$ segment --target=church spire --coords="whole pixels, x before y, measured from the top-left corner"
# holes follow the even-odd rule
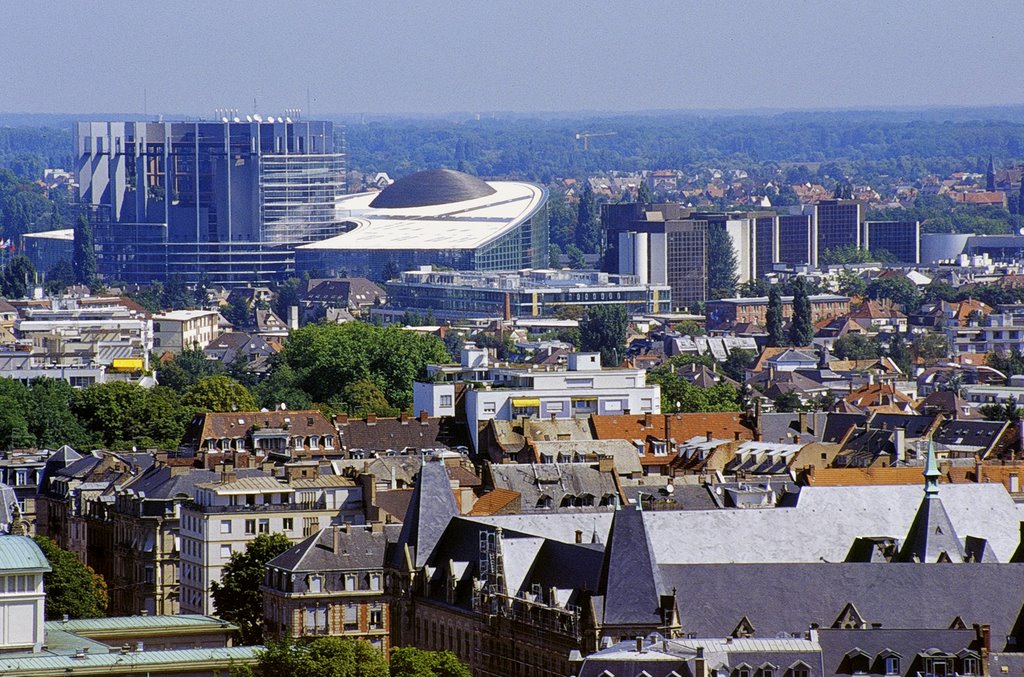
[[[995,183],[995,174],[994,159],[991,154],[986,175],[986,190],[991,192],[996,190]]]
[[[938,495],[939,490],[938,482],[941,475],[936,459],[933,441],[929,440],[925,467],[923,473],[925,480],[925,492],[926,496]]]

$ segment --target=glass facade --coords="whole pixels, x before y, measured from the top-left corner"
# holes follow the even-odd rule
[[[772,215],[753,218],[754,232],[754,263],[751,277],[755,278],[766,274],[772,271],[775,260],[776,239],[775,226],[775,217]]]
[[[548,263],[548,223],[547,194],[545,190],[539,205],[514,226],[490,241],[472,249],[415,248],[411,242],[409,248],[397,249],[350,249],[318,247],[301,248],[296,251],[296,270],[299,274],[308,272],[312,276],[361,276],[380,281],[395,277],[402,271],[429,265],[469,271],[511,271],[526,268],[542,268]]]
[[[811,215],[781,215],[777,217],[778,262],[794,265],[805,265],[811,263]]]
[[[920,238],[918,221],[876,221],[864,223],[865,245],[871,253],[888,252],[899,262],[904,263],[919,263],[920,255],[919,242]]]
[[[672,298],[672,303],[675,308],[684,308],[696,302],[706,301],[707,265],[707,254],[706,249],[707,221],[670,221],[665,224],[666,236],[667,276]]]
[[[327,122],[277,120],[273,122],[137,122],[75,123],[77,155],[76,174],[80,187],[80,198],[94,222],[99,269],[110,280],[144,283],[176,274],[193,283],[201,278],[220,284],[265,283],[294,271],[294,245],[339,234],[345,225],[335,217],[334,200],[344,193],[344,154],[334,152],[333,123]]]
[[[815,218],[816,248],[812,262],[816,265],[817,259],[827,251],[849,246],[860,247],[860,203],[850,200],[822,200],[815,205]]]

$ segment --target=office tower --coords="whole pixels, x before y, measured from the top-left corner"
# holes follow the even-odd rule
[[[269,117],[264,121],[178,122],[81,122],[74,125],[76,172],[81,200],[94,224],[98,269],[108,280],[142,284],[176,275],[192,283],[204,279],[216,284],[264,283],[294,272],[294,247],[336,235],[347,227],[337,215],[335,200],[344,194],[344,154],[335,150],[333,123]]]
[[[833,200],[821,200],[813,206],[813,228],[814,236],[812,241],[811,264],[817,266],[820,258],[828,251],[844,247],[860,247],[861,204],[854,200]]]
[[[916,221],[866,221],[863,227],[863,246],[873,253],[889,252],[898,262],[916,264],[920,262],[920,223]]]
[[[610,246],[606,260],[611,272],[638,276],[641,283],[668,284],[671,289],[673,308],[682,308],[707,298],[707,220],[690,219],[690,212],[677,203],[652,204],[625,203],[602,206],[602,222]]]
[[[774,265],[778,260],[778,250],[779,244],[776,229],[776,215],[772,212],[758,212],[751,215],[752,223],[752,264],[750,274],[750,279],[756,279],[765,275],[774,269]]]
[[[792,265],[807,265],[813,262],[813,237],[812,214],[794,214],[777,216],[776,241],[776,262]]]

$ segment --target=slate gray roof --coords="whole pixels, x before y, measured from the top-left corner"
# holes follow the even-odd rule
[[[896,486],[802,487],[794,506],[754,510],[644,511],[644,518],[651,533],[672,534],[671,538],[655,538],[654,547],[659,563],[735,563],[844,561],[857,537],[882,536],[905,539],[921,502],[922,486]],[[1020,542],[1020,526],[1024,513],[1000,483],[952,484],[941,486],[943,504],[957,533],[962,537],[973,536],[986,539],[999,562],[1009,562]],[[475,521],[570,542],[577,528],[588,534],[595,532],[605,543],[612,516],[609,512],[476,516]]]
[[[268,566],[292,572],[318,572],[363,569],[378,569],[384,566],[386,546],[389,541],[387,531],[391,531],[391,542],[398,536],[394,528],[374,533],[369,527],[350,526],[346,529],[335,526],[321,530],[269,561]]]
[[[458,515],[458,511],[448,475],[443,463],[439,461],[427,461],[421,468],[397,544],[392,564],[400,568],[404,566],[404,548],[409,549],[413,567],[417,569],[425,564],[452,517]]]
[[[486,471],[490,486],[518,492],[522,497],[521,508],[523,512],[550,509],[543,507],[548,499],[551,507],[560,507],[565,500],[573,501],[578,498],[590,496],[592,508],[611,505],[618,494],[614,473],[602,472],[596,463],[554,463],[532,464],[519,463],[515,464],[487,464]]]
[[[643,513],[638,506],[622,509],[615,512],[606,548],[598,592],[604,596],[603,623],[613,625],[649,624],[656,627],[663,624],[660,595],[670,592],[664,586],[654,552],[652,541],[643,519]]]
[[[158,467],[154,466],[148,469],[124,488],[138,495],[144,494],[146,499],[172,499],[178,496],[187,496],[190,500],[194,495],[194,489],[196,484],[216,481],[221,476],[216,471],[193,468],[175,471],[169,466]]]
[[[956,449],[963,448],[988,449],[997,441],[1002,431],[1008,424],[1004,421],[961,420],[945,420],[934,433],[932,440],[937,444]]]
[[[906,676],[925,671],[917,659],[918,654],[931,648],[955,655],[965,650],[971,650],[976,641],[976,634],[973,629],[899,629],[884,627],[875,629],[852,629],[824,628],[818,631],[818,641],[822,651],[822,658],[827,674],[853,674],[847,654],[856,648],[868,655],[868,668],[871,673],[884,675],[883,651],[892,651],[903,657],[899,671]]]
[[[886,430],[894,430],[903,429],[907,440],[923,437],[934,422],[936,417],[932,415],[917,415],[877,413],[870,418],[869,427]]]
[[[969,564],[817,563],[795,564],[690,564],[662,565],[661,573],[666,589],[678,588],[680,621],[684,630],[702,636],[727,636],[745,615],[754,626],[758,637],[774,637],[782,633],[803,632],[812,622],[830,628],[848,603],[852,602],[866,623],[881,622],[884,628],[946,629],[958,615],[970,627],[974,622],[992,625],[993,650],[1003,650],[1007,635],[1020,633],[1022,599],[1018,591],[1024,588],[1024,566],[1012,564],[973,565]]]

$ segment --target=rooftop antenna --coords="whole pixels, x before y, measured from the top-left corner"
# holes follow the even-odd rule
[[[306,111],[307,115],[310,115],[311,108],[310,99],[310,89],[307,85],[307,92],[306,90],[307,98],[307,106]]]

